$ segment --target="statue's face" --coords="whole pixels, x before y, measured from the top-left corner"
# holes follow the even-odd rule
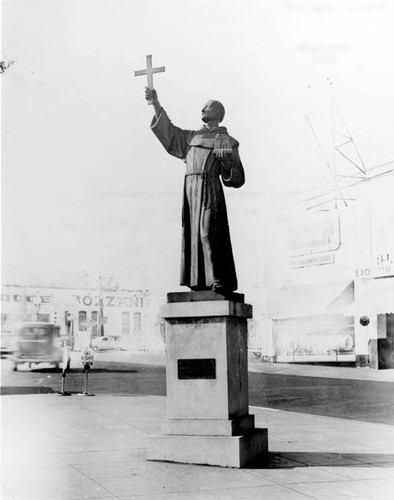
[[[216,102],[217,101],[209,100],[204,106],[202,109],[202,121],[204,122],[208,122],[214,120],[216,120],[220,118],[220,111]]]

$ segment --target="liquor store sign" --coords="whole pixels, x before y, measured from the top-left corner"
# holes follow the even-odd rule
[[[368,266],[363,267],[356,269],[356,278],[372,278],[383,277],[394,276],[394,256],[392,256],[388,253],[384,254],[380,254],[376,259],[374,265]]]

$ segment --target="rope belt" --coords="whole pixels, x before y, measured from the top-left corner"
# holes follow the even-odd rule
[[[185,174],[186,178],[188,176],[194,176],[198,175],[202,177],[204,180],[207,176],[207,172],[205,171],[201,172],[199,172],[187,173]]]

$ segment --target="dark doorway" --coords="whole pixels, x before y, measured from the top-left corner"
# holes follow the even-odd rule
[[[394,314],[386,314],[386,338],[378,339],[378,369],[389,369],[394,368]]]

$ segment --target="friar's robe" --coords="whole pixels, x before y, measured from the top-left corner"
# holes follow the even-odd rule
[[[227,170],[213,152],[216,133],[227,133],[226,127],[219,127],[209,130],[205,127],[196,131],[182,129],[173,125],[164,109],[162,109],[160,116],[152,119],[151,128],[168,153],[185,161],[186,167],[182,215],[182,247],[180,284],[187,286],[194,290],[202,290],[210,288],[214,282],[220,280],[227,290],[237,290],[237,280],[231,244],[225,200],[221,179],[225,186],[238,188],[243,185],[245,180],[243,167],[238,152],[239,143],[230,136],[232,150],[231,167]]]

